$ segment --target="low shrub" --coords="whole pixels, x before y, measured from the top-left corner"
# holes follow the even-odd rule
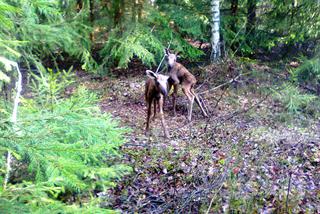
[[[36,79],[37,83],[34,88],[32,99],[22,99],[20,104],[17,125],[13,125],[9,119],[11,110],[0,106],[0,151],[1,155],[0,162],[0,182],[4,184],[5,177],[8,173],[7,168],[6,154],[10,151],[13,157],[12,167],[6,188],[0,187],[0,210],[15,213],[23,211],[23,213],[43,213],[43,211],[57,213],[71,213],[80,212],[104,213],[108,210],[98,207],[99,201],[93,195],[98,192],[104,192],[109,188],[115,186],[117,180],[130,171],[129,167],[119,163],[119,148],[124,141],[123,135],[126,130],[118,127],[117,123],[107,114],[101,112],[97,104],[98,97],[82,87],[77,88],[74,94],[68,98],[63,98],[59,92],[62,87],[54,88],[55,93],[47,93],[46,87],[52,89],[59,82],[66,85],[66,81],[54,72],[50,72],[49,76],[55,75],[55,79],[48,80],[47,75],[41,75],[41,78]],[[75,203],[81,203],[81,207]],[[67,205],[67,201],[72,203]]]

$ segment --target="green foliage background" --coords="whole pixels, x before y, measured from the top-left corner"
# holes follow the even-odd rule
[[[133,58],[138,58],[148,67],[157,65],[163,54],[163,48],[171,42],[171,48],[180,52],[183,57],[192,60],[198,60],[204,56],[203,52],[189,43],[186,39],[193,41],[210,42],[210,23],[211,17],[210,8],[211,0],[183,0],[157,1],[141,0],[137,1],[123,0],[114,0],[110,1],[100,0],[55,0],[51,1],[35,0],[0,0],[0,49],[4,56],[18,60],[32,67],[35,61],[40,62],[73,60],[77,60],[82,64],[82,68],[92,72],[103,71],[115,66],[125,68]],[[290,1],[263,1],[243,0],[239,1],[223,0],[221,4],[221,33],[227,52],[238,55],[253,55],[259,47],[265,51],[279,44],[292,44],[309,40],[319,39],[320,25],[320,5],[315,1],[308,0]],[[248,5],[252,3],[256,4],[254,30],[248,31],[247,27]],[[232,5],[237,1],[237,10],[233,12]]]
[[[10,179],[7,189],[0,188],[0,210],[25,213],[46,212],[60,213],[62,208],[66,213],[94,211],[96,213],[107,211],[97,206],[98,202],[93,195],[95,191],[103,191],[115,185],[118,179],[130,171],[129,167],[119,164],[116,160],[121,156],[117,150],[125,140],[123,136],[125,130],[118,127],[108,114],[101,113],[97,106],[98,98],[82,87],[77,88],[75,94],[70,97],[63,94],[65,88],[73,83],[73,69],[66,71],[60,70],[72,64],[89,72],[104,74],[112,68],[128,68],[133,59],[139,59],[146,67],[155,67],[163,57],[163,49],[170,44],[170,48],[179,52],[182,57],[191,61],[205,60],[210,51],[210,24],[212,15],[210,11],[211,0],[139,0],[135,1],[127,0],[0,0],[0,48],[1,56],[18,62],[20,67],[28,71],[31,81],[29,88],[32,92],[32,97],[23,99],[19,112],[19,119],[17,127],[10,123],[12,99],[0,100],[0,184],[6,175],[5,155],[9,150],[14,156],[14,173]],[[273,48],[290,46],[319,41],[320,23],[320,3],[313,0],[282,1],[224,0],[221,3],[221,36],[225,51],[230,56],[253,56],[262,51],[267,54],[272,52]],[[307,109],[315,99],[315,95],[303,95],[297,85],[302,84],[311,85],[316,91],[320,83],[319,56],[315,54],[314,58],[300,57],[301,67],[291,70],[292,84],[286,85],[282,91],[275,93],[289,112],[296,113]],[[5,91],[4,85],[13,84],[16,79],[15,71],[6,69],[0,63],[0,92]],[[77,204],[68,205],[62,200],[68,194],[75,195],[81,199],[90,198],[92,202],[83,204],[81,209]],[[249,4],[255,4],[255,18],[252,29],[248,29]],[[232,5],[236,3],[236,10],[232,12]],[[206,44],[203,49],[199,48],[200,44]]]

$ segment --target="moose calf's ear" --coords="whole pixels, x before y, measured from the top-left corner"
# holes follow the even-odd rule
[[[169,56],[168,55],[167,49],[164,49],[164,52],[165,56]]]
[[[167,55],[171,54],[170,49],[166,48],[165,49],[165,54]]]
[[[154,79],[156,79],[157,75],[157,74],[150,70],[146,70],[146,75],[151,78]]]

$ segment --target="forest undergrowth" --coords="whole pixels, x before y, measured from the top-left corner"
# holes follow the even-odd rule
[[[289,1],[187,0],[109,0],[19,0],[0,0],[0,183],[0,213],[134,213],[320,213],[320,150],[319,146],[320,86],[320,2],[312,0]],[[152,122],[150,136],[145,136],[146,108],[144,97],[145,69],[157,66],[161,62],[166,47],[179,56],[178,61],[190,69],[197,78],[196,92],[200,95],[209,113],[209,118],[203,118],[195,105],[192,122],[187,121],[187,98],[179,91],[178,116],[173,116],[171,98],[165,101],[165,115],[171,139],[164,139],[159,118]]]
[[[105,205],[130,213],[218,213],[277,213],[320,212],[320,144],[320,130],[318,108],[319,98],[312,99],[307,106],[298,106],[296,111],[291,111],[286,100],[296,99],[290,91],[288,75],[288,67],[280,65],[276,68],[263,63],[251,62],[235,66],[229,63],[199,67],[190,70],[198,77],[196,92],[200,94],[210,113],[209,118],[203,118],[198,107],[194,108],[192,123],[187,121],[187,100],[180,90],[177,103],[178,113],[175,118],[173,114],[171,98],[166,100],[164,112],[171,138],[167,140],[163,136],[159,117],[151,123],[151,135],[147,137],[144,133],[146,118],[146,105],[144,99],[144,84],[146,77],[143,70],[129,66],[129,71],[119,70],[114,72],[117,78],[96,79],[87,74],[79,73],[80,78],[84,85],[100,94],[103,98],[100,104],[101,109],[119,119],[122,125],[132,128],[127,137],[127,143],[122,146],[126,164],[133,167],[133,172],[112,189],[106,193]],[[223,85],[226,79],[235,80]],[[222,83],[223,87],[214,88]]]

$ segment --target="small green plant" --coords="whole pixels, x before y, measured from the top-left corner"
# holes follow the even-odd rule
[[[304,60],[303,64],[299,67],[291,72],[292,74],[293,79],[301,83],[307,83],[313,85],[314,87],[318,87],[320,84],[320,60],[319,56],[317,56],[313,58],[308,60]]]
[[[3,113],[0,122],[0,182],[4,183],[4,178],[7,173],[5,155],[9,150],[14,158],[7,188],[0,188],[0,206],[2,211],[7,210],[15,214],[15,210],[21,210],[25,213],[41,213],[45,212],[62,213],[81,213],[85,212],[102,213],[109,211],[99,207],[99,200],[94,199],[93,192],[103,192],[115,185],[118,179],[130,172],[130,168],[117,161],[120,156],[118,149],[124,141],[123,135],[127,130],[118,127],[117,123],[111,119],[109,114],[102,113],[97,105],[98,97],[80,86],[70,98],[64,98],[60,95],[66,84],[72,82],[68,72],[54,72],[50,69],[48,74],[40,70],[40,76],[34,78],[34,91],[32,99],[21,99],[21,106],[19,107],[18,122],[14,128],[10,121],[10,115]],[[72,195],[77,197],[77,201],[83,204],[82,209],[75,205],[68,205],[64,204]]]
[[[315,95],[308,94],[300,92],[299,88],[298,87],[291,84],[285,84],[282,90],[278,91],[279,90],[273,90],[274,92],[274,98],[278,101],[282,103],[288,112],[292,113],[296,113],[306,108],[310,103],[316,99]]]
[[[39,98],[38,101],[43,103],[41,105],[51,105],[51,108],[57,100],[61,94],[64,89],[74,83],[74,73],[72,73],[72,67],[69,68],[69,70],[59,70],[54,71],[53,69],[43,67],[39,62],[37,65],[38,70],[38,74],[31,73],[32,80],[31,78],[31,83],[30,88],[39,95],[34,98]]]

